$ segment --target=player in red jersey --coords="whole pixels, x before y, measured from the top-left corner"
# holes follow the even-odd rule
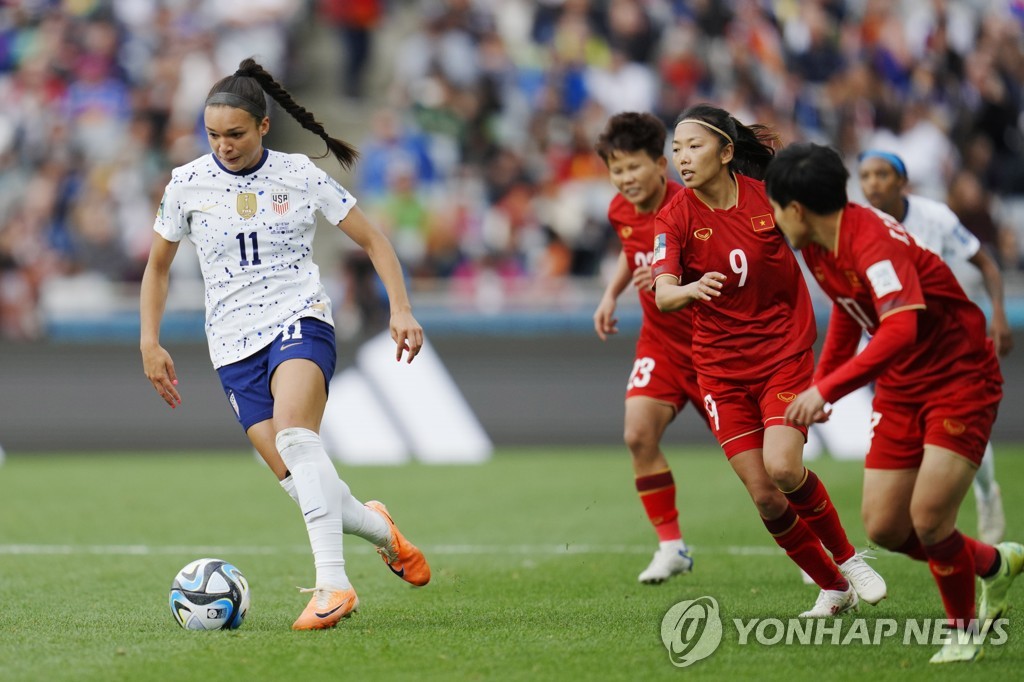
[[[688,401],[706,419],[691,357],[692,316],[689,310],[664,315],[656,307],[651,275],[656,213],[683,187],[666,178],[667,159],[664,154],[666,131],[661,121],[649,113],[626,112],[612,116],[594,147],[608,167],[610,180],[618,192],[609,205],[608,218],[622,244],[616,271],[608,284],[593,317],[595,330],[601,341],[618,332],[616,313],[617,298],[631,283],[638,291],[643,314],[633,367],[627,383],[623,437],[632,457],[636,488],[660,543],[649,566],[638,576],[641,583],[656,584],[692,569],[693,561],[680,531],[674,477],[660,445],[665,430]]]
[[[778,224],[794,247],[800,249],[811,272],[834,303],[829,329],[812,387],[801,392],[786,410],[786,418],[800,426],[827,419],[827,404],[872,380],[876,382],[871,446],[866,459],[862,513],[869,537],[879,545],[929,563],[949,620],[959,634],[930,659],[937,663],[973,660],[981,652],[976,623],[987,627],[1005,611],[1008,587],[1024,567],[1024,546],[1013,542],[990,546],[960,533],[955,527],[959,507],[981,461],[1002,394],[1002,378],[983,312],[969,300],[942,259],[918,244],[892,217],[846,200],[847,172],[838,154],[829,147],[801,143],[781,151],[767,171],[766,184]],[[974,621],[975,575],[983,579],[979,621]],[[860,354],[855,353],[863,329],[872,339]]]
[[[659,212],[654,269],[657,305],[663,312],[693,306],[693,357],[704,404],[714,433],[776,542],[822,588],[815,605],[804,617],[836,615],[856,606],[859,599],[875,604],[887,595],[884,581],[851,546],[823,483],[803,465],[802,454],[807,428],[785,423],[785,407],[811,382],[816,331],[810,298],[795,256],[776,227],[763,184],[749,175],[760,175],[774,155],[771,132],[761,126],[745,127],[727,112],[708,105],[698,105],[685,111],[676,122],[672,145],[673,161],[686,186]]]
[[[858,156],[860,186],[868,202],[874,207],[892,216],[925,247],[935,252],[949,265],[971,299],[980,302],[986,295],[991,305],[989,334],[998,357],[1012,351],[1013,339],[1010,325],[1005,312],[1004,285],[999,265],[977,238],[961,222],[959,217],[946,205],[926,197],[905,192],[909,183],[906,166],[898,155],[883,150],[867,149]],[[978,538],[990,545],[1002,541],[1006,523],[1000,486],[995,479],[994,450],[989,442],[976,474],[973,486],[977,512]]]

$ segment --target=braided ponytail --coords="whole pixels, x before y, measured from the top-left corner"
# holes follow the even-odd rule
[[[265,94],[271,97],[304,128],[315,134],[325,142],[328,148],[328,153],[333,154],[343,168],[350,169],[359,156],[355,147],[340,139],[332,137],[307,109],[295,102],[290,93],[286,90],[259,64],[253,58],[246,58],[240,64],[235,73],[220,80],[211,88],[206,104],[224,104],[244,109],[261,121],[267,111]]]

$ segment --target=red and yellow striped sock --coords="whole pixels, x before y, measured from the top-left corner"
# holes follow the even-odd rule
[[[762,521],[779,546],[783,548],[791,559],[810,576],[821,589],[834,590],[846,590],[849,586],[848,582],[825,552],[819,540],[802,518],[798,516],[792,506],[788,506],[783,515],[776,519]]]
[[[960,620],[967,622],[975,617],[975,575],[974,556],[961,534],[955,530],[945,540],[924,547],[929,559],[929,567],[938,586],[948,619],[951,623]]]
[[[661,542],[680,540],[682,536],[678,520],[678,511],[676,505],[676,487],[670,469],[650,475],[638,476],[635,480],[636,488],[647,515]]]
[[[960,534],[965,544],[973,556],[975,574],[979,577],[988,577],[994,573],[997,566],[998,551],[993,546],[986,544],[968,536]],[[894,549],[893,551],[905,554],[916,560],[923,561],[928,561],[929,557],[916,534],[912,531],[907,540],[899,547]]]
[[[918,537],[912,530],[906,541],[899,547],[893,549],[892,551],[904,554],[915,560],[922,561],[927,561],[928,557]]]
[[[997,567],[998,553],[994,546],[982,542],[969,536],[962,535],[964,541],[968,549],[972,553],[975,573],[978,577],[989,577],[994,574]]]
[[[824,485],[812,471],[806,468],[804,482],[794,490],[784,493],[794,510],[807,524],[815,535],[830,553],[836,564],[841,564],[854,556],[855,550],[849,541],[833,504]]]

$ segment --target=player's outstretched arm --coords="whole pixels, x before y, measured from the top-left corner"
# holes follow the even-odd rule
[[[158,235],[154,235],[150,254],[142,280],[140,296],[140,346],[145,374],[161,397],[173,408],[182,403],[176,386],[177,380],[174,364],[169,354],[159,343],[160,326],[166,303],[169,284],[169,270],[178,248],[178,243],[169,241]]]
[[[354,207],[339,224],[339,228],[362,248],[368,255],[387,292],[391,311],[390,324],[391,335],[396,344],[396,360],[401,360],[404,353],[408,353],[407,362],[412,362],[423,346],[424,337],[423,330],[412,314],[412,309],[400,264],[392,245],[385,235],[369,221],[358,207]]]

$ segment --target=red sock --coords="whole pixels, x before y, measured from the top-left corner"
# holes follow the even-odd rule
[[[846,590],[850,585],[839,571],[837,566],[826,554],[819,540],[804,521],[796,513],[792,506],[788,506],[782,517],[772,520],[761,519],[777,543],[797,565],[810,575],[820,588],[831,590]]]
[[[975,574],[980,577],[987,577],[991,574],[998,555],[995,547],[988,545],[968,536],[961,535],[966,545],[974,558]],[[917,561],[928,561],[928,556],[916,533],[912,532],[905,543],[892,551],[906,554]]]
[[[980,577],[988,577],[993,573],[993,569],[997,559],[998,553],[994,546],[986,544],[976,539],[963,535],[963,539],[966,545],[973,556],[975,574]]]
[[[826,489],[824,485],[812,471],[805,469],[805,478],[803,483],[796,489],[785,494],[791,505],[811,529],[820,541],[831,554],[835,563],[841,564],[854,556],[855,550],[849,541]]]
[[[922,561],[927,561],[928,557],[923,546],[915,532],[912,530],[906,541],[899,547],[893,549],[892,551],[904,554],[915,560]]]
[[[656,474],[637,477],[635,483],[647,515],[655,529],[659,540],[663,542],[677,540],[682,538],[676,505],[676,487],[670,469]]]
[[[968,622],[975,617],[975,575],[974,556],[961,534],[955,529],[952,534],[940,542],[925,547],[929,560],[929,567],[938,586],[948,620],[953,624],[958,620]]]

